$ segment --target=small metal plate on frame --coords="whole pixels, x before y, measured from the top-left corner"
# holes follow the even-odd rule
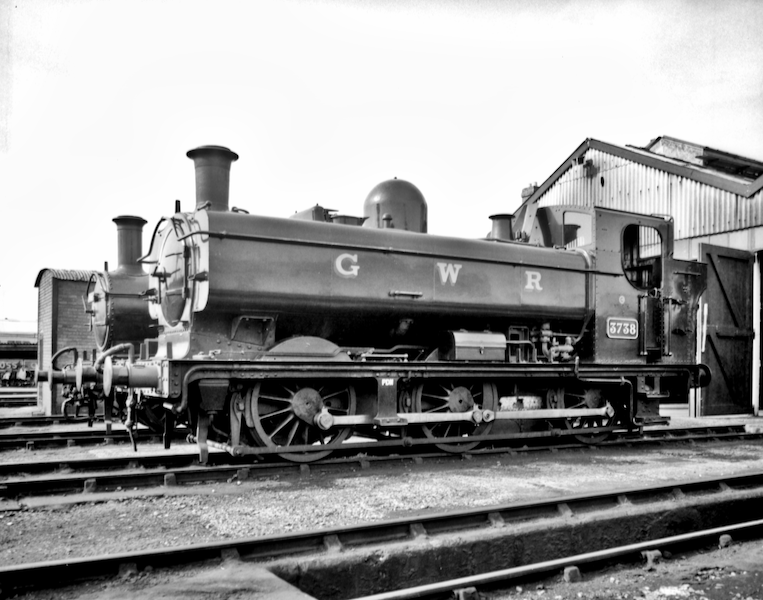
[[[617,317],[609,317],[607,320],[607,337],[614,339],[638,339],[638,323],[637,319]]]

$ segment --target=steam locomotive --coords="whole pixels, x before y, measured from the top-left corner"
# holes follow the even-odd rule
[[[92,354],[94,361],[87,365],[94,372],[102,371],[103,360],[110,355],[115,360],[123,362],[129,358],[131,349],[137,346],[154,333],[145,300],[148,277],[138,261],[142,254],[142,231],[146,221],[138,216],[122,215],[112,219],[117,227],[118,264],[116,269],[110,270],[107,262],[102,272],[94,272],[89,281],[83,301],[89,320],[95,346]],[[103,403],[103,412],[107,431],[111,431],[112,420],[115,416],[125,421],[128,391],[122,387],[113,389],[108,395],[104,393],[101,378],[90,378],[87,387],[77,383],[73,368],[68,370],[70,377],[49,378],[49,384],[63,383],[61,413],[66,416],[71,412],[78,417],[81,408],[87,408],[90,427],[94,422],[98,403]],[[133,411],[137,419],[156,431],[162,427],[163,417],[161,408],[148,403],[138,411]],[[79,350],[75,347],[67,347],[58,351],[52,358],[51,366],[54,370],[58,361],[66,357],[77,363],[79,359]],[[84,362],[78,368],[85,368]]]
[[[275,455],[304,463],[328,456],[351,436],[363,436],[393,445],[432,444],[445,451],[465,452],[490,439],[572,435],[593,443],[617,430],[638,431],[646,424],[665,421],[659,414],[659,401],[685,402],[691,388],[708,383],[710,372],[696,360],[696,310],[707,280],[705,264],[674,259],[672,220],[600,208],[524,206],[515,225],[513,215],[492,215],[492,232],[484,239],[463,239],[427,234],[427,201],[413,184],[396,178],[376,186],[365,201],[363,217],[342,216],[318,206],[288,218],[259,217],[229,206],[229,176],[237,154],[221,146],[202,146],[186,153],[195,163],[196,205],[194,212],[177,211],[157,224],[147,255],[140,260],[150,272],[134,271],[144,308],[111,307],[108,333],[119,332],[95,365],[38,374],[53,381],[99,382],[107,395],[118,385],[129,389],[132,405],[164,407],[167,423],[184,414],[195,431],[202,463],[213,445],[236,455]],[[156,326],[135,355],[135,337],[149,321]],[[113,360],[120,351],[128,353],[124,361]]]

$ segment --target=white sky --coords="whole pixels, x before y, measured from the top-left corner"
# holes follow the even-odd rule
[[[238,0],[197,2],[186,0],[0,0],[0,318],[35,320],[37,316],[36,276],[41,268],[102,269],[105,260],[116,267],[116,215],[131,214],[145,217],[144,250],[158,218],[173,211],[175,198],[188,210],[195,204],[193,165],[184,152],[202,144],[226,145],[240,155],[231,173],[231,204],[259,214],[285,216],[317,204],[360,216],[366,194],[379,182],[394,177],[412,181],[428,199],[430,233],[481,238],[490,230],[489,214],[516,210],[523,186],[545,180],[587,136],[616,144],[644,145],[659,135],[668,135],[763,161],[763,2],[751,1],[465,1]]]

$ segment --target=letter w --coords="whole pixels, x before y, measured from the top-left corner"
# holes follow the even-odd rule
[[[438,267],[442,285],[448,282],[452,285],[456,284],[459,272],[462,266],[461,264],[443,263],[436,263],[437,269]]]

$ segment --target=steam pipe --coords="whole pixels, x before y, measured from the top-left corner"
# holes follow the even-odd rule
[[[76,347],[65,347],[54,354],[51,359],[51,369],[56,371],[56,360],[62,355],[68,352],[73,352],[74,356],[74,364],[78,361],[79,354]]]
[[[126,350],[128,351],[128,363],[134,363],[134,346],[130,343],[122,343],[109,349],[100,355],[94,365],[96,370],[100,371],[104,362],[107,357],[117,354]]]
[[[74,356],[74,363],[78,362],[79,353],[76,347],[65,347],[54,354],[51,359],[51,367],[49,371],[39,369],[39,365],[35,370],[35,385],[44,382],[48,382],[51,391],[56,383],[68,383],[74,380],[71,378],[67,378],[65,372],[57,370],[56,361],[60,356],[68,352],[73,352]]]

